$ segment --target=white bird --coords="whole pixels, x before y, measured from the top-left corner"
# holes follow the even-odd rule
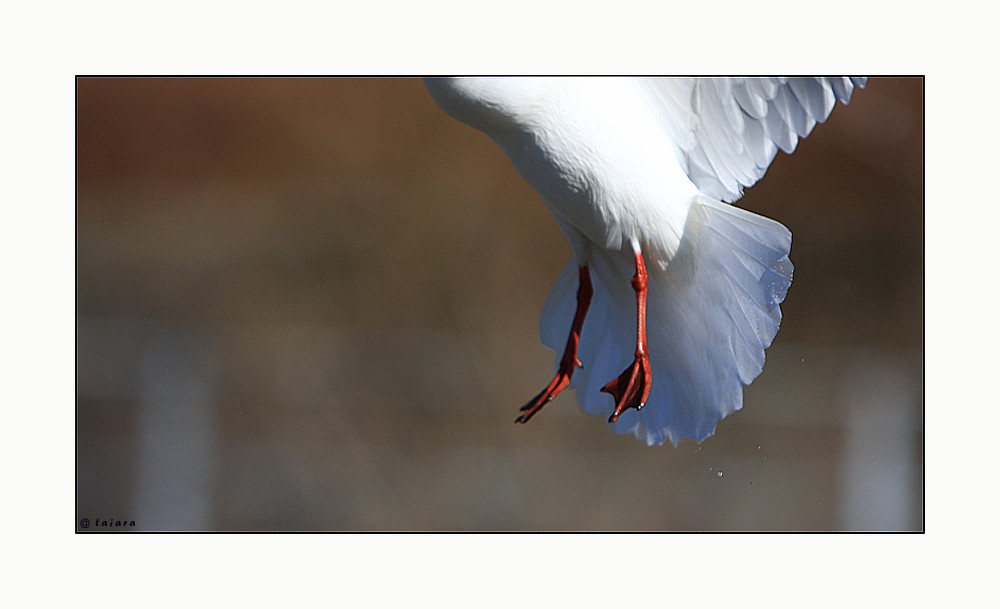
[[[525,180],[542,196],[575,254],[555,284],[541,315],[540,333],[543,344],[562,353],[552,382],[520,410],[523,424],[566,387],[574,387],[582,410],[607,417],[616,433],[633,434],[650,446],[670,440],[676,447],[685,436],[699,442],[712,435],[719,420],[742,408],[742,389],[759,375],[781,319],[780,307],[792,280],[791,233],[780,223],[730,205],[763,176],[779,148],[787,153],[832,111],[837,99],[847,103],[855,86],[864,87],[864,78],[427,78],[424,83],[439,106],[454,118],[486,133],[500,146]]]

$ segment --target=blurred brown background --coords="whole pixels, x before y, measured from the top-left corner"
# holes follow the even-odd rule
[[[77,518],[135,520],[141,530],[914,530],[923,524],[923,81],[918,78],[874,78],[789,156],[782,154],[739,205],[783,222],[792,230],[795,279],[783,308],[784,320],[761,377],[745,391],[744,410],[720,422],[716,435],[703,443],[651,448],[610,432],[603,420],[581,413],[568,392],[523,427],[513,423],[520,406],[550,380],[555,355],[537,341],[538,316],[549,290],[571,253],[544,206],[487,137],[443,115],[417,79],[218,79],[80,78],[77,83]]]

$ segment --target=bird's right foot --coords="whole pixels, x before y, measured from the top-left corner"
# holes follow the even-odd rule
[[[546,404],[568,386],[576,367],[583,367],[577,355],[583,324],[593,292],[588,265],[582,265],[579,270],[579,283],[577,295],[577,308],[562,359],[558,370],[553,380],[533,399],[521,408],[522,414],[514,421],[518,423],[525,423]]]
[[[574,370],[574,366],[579,366],[580,362],[576,359],[574,354],[573,360],[567,371],[565,364],[565,358],[554,378],[545,389],[542,390],[539,394],[520,409],[523,413],[514,421],[517,423],[525,423],[546,404],[568,386]]]

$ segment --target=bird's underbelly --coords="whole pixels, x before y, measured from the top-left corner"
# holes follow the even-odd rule
[[[595,245],[610,250],[628,249],[630,239],[636,239],[650,257],[664,264],[670,260],[680,244],[688,211],[698,191],[670,156],[662,163],[656,163],[657,159],[630,159],[593,151],[588,155],[588,147],[580,147],[580,154],[551,154],[544,143],[529,137],[506,140],[495,138],[520,174],[538,193],[561,224],[567,223]]]

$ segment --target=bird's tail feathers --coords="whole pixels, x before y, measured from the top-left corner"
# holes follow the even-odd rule
[[[679,249],[665,270],[650,269],[647,305],[647,335],[653,372],[651,393],[643,411],[626,410],[612,426],[617,433],[632,434],[650,446],[669,440],[676,446],[685,436],[699,442],[713,434],[718,420],[742,408],[742,388],[762,372],[765,351],[775,337],[781,318],[780,306],[791,283],[793,267],[789,259],[791,233],[780,223],[721,202],[699,197],[690,209]],[[576,369],[572,383],[583,411],[608,418],[614,408],[613,398],[599,389],[621,373],[634,357],[637,326],[635,296],[630,280],[635,271],[630,251],[613,252],[594,247],[589,258],[594,293],[582,332],[578,356],[584,367]],[[575,311],[577,262],[570,262],[557,281],[542,312],[540,332],[542,343],[561,354]]]

